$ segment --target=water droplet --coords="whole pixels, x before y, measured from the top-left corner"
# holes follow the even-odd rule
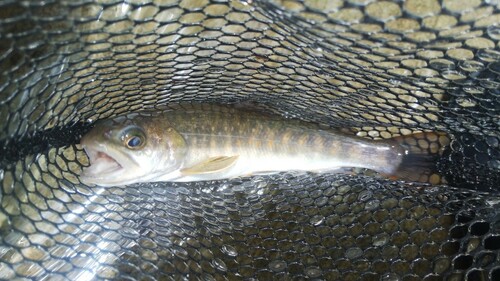
[[[373,237],[372,241],[374,246],[379,247],[386,245],[389,239],[388,235],[384,234],[380,234],[382,235],[378,235],[374,237]]]
[[[105,197],[111,202],[116,203],[124,203],[125,201],[123,197],[116,195],[109,195]]]
[[[253,0],[240,0],[238,1],[244,5],[251,5],[253,2]]]
[[[268,67],[261,67],[257,69],[260,73],[267,74],[275,74],[276,72],[277,71],[273,69]]]
[[[484,88],[476,86],[470,86],[468,87],[463,87],[462,90],[467,93],[469,94],[476,95],[484,94]]]
[[[403,82],[401,80],[395,79],[389,79],[388,82],[393,85],[396,86],[398,86],[402,84]]]
[[[215,258],[212,263],[213,263],[214,267],[219,270],[225,272],[227,271],[227,267],[225,263],[220,259],[219,258]]]
[[[140,236],[138,232],[134,229],[126,227],[122,228],[117,231],[122,235],[129,238],[138,238]]]
[[[450,70],[455,69],[455,64],[452,62],[448,60],[440,59],[431,60],[429,64],[431,68],[441,71],[446,70]]]
[[[352,247],[354,248],[349,248],[346,252],[346,258],[350,259],[354,259],[360,257],[363,253],[363,251],[358,247]]]
[[[229,245],[224,245],[222,248],[222,252],[228,255],[229,256],[236,257],[238,254],[235,248]]]
[[[453,70],[446,70],[448,71],[443,71],[442,74],[443,77],[449,80],[456,80],[465,79],[467,76],[457,71]]]
[[[187,250],[178,246],[174,246],[173,248],[172,246],[172,251],[176,257],[181,258],[179,259],[187,260],[189,258],[189,254],[188,254]]]
[[[311,217],[310,223],[315,226],[321,225],[324,221],[325,217],[317,215],[312,218]]]
[[[377,209],[380,205],[380,201],[378,200],[372,200],[367,202],[366,202],[365,206],[365,210],[372,210]]]
[[[279,260],[274,260],[269,263],[269,268],[274,271],[276,272],[280,272],[284,270],[285,269],[287,265],[285,261]]]
[[[328,197],[330,197],[334,195],[336,193],[337,189],[335,187],[331,187],[329,188],[324,191],[324,195]]]
[[[462,107],[473,107],[477,105],[475,101],[473,99],[465,98],[459,98],[455,101]]]
[[[305,270],[306,275],[312,278],[318,277],[321,276],[322,272],[322,270],[318,267],[310,267]]]
[[[4,239],[5,243],[6,243],[15,247],[25,247],[29,246],[30,242],[29,241],[25,236],[20,233],[16,232],[12,232],[5,236]]]
[[[465,71],[470,72],[477,72],[482,70],[483,68],[484,70],[484,64],[477,61],[467,60],[460,63],[460,68]]]
[[[363,191],[358,195],[358,199],[363,202],[364,202],[370,199],[373,195],[372,191],[366,190],[367,191]]]
[[[316,206],[321,207],[327,204],[328,202],[328,198],[326,197],[321,197],[315,200]]]
[[[182,187],[178,187],[175,191],[179,194],[184,195],[190,195],[191,193],[189,189],[183,186]]]
[[[381,279],[383,281],[398,281],[400,280],[398,276],[396,274],[392,273],[386,273],[388,274],[383,275]]]
[[[257,181],[255,185],[255,188],[259,188],[258,189],[266,187],[268,184],[268,182],[264,181]]]
[[[487,28],[487,33],[490,37],[491,38],[496,40],[500,40],[500,26],[496,25],[492,25]]]
[[[487,62],[492,62],[500,60],[500,52],[493,50],[486,49],[482,49],[477,52],[476,56],[480,59]]]
[[[224,72],[224,68],[220,67],[210,67],[212,68],[208,68],[206,71],[210,73],[220,73]]]

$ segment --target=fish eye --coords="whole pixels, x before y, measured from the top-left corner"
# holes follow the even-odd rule
[[[145,143],[145,137],[143,133],[139,130],[132,129],[125,132],[127,133],[124,134],[122,139],[125,146],[130,149],[137,149],[143,147]]]
[[[142,143],[142,139],[141,138],[137,136],[134,136],[130,138],[127,142],[127,146],[131,148],[139,147]]]

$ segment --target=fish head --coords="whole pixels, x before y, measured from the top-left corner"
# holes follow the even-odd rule
[[[185,151],[185,142],[181,135],[176,132],[165,119],[153,114],[139,113],[126,115],[100,121],[86,134],[82,138],[80,142],[89,159],[90,165],[83,169],[80,179],[83,183],[104,186],[113,186],[152,181],[160,176],[174,171],[180,167]]]

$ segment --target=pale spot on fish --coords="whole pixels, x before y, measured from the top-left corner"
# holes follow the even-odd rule
[[[272,149],[274,146],[274,141],[272,140],[268,140],[267,145],[269,149]]]
[[[291,133],[293,132],[288,131],[286,132],[282,135],[282,141],[283,143],[287,143],[290,142],[291,139],[293,134]]]
[[[313,144],[316,147],[323,147],[323,138],[318,136],[317,136],[312,139],[314,139]]]
[[[309,138],[309,136],[307,135],[303,135],[299,137],[298,143],[302,146],[303,146],[308,142]]]

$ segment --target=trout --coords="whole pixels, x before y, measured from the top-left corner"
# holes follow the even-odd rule
[[[343,168],[363,168],[373,170],[385,176],[406,179],[412,174],[428,172],[435,163],[424,153],[415,153],[404,144],[407,137],[384,140],[372,140],[341,133],[331,129],[323,129],[315,124],[229,108],[215,108],[207,106],[202,108],[136,112],[96,122],[95,126],[81,139],[81,144],[89,157],[90,166],[84,168],[80,178],[83,183],[104,186],[124,185],[142,182],[170,181],[181,182],[215,180],[288,171],[297,171],[321,173],[338,171]]]

